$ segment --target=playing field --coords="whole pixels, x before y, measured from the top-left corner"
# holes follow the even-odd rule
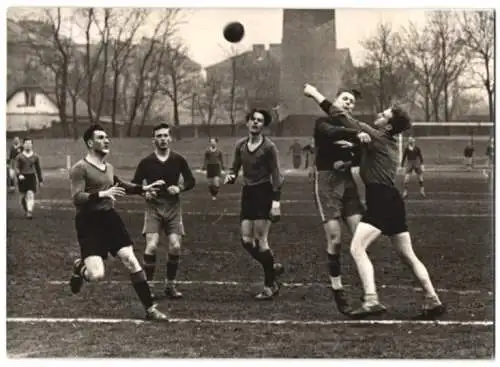
[[[7,352],[10,357],[272,357],[299,358],[315,357],[338,358],[492,358],[494,354],[494,278],[493,197],[480,171],[457,173],[427,173],[427,199],[419,199],[415,193],[407,201],[409,224],[417,253],[427,266],[450,312],[439,323],[410,321],[417,312],[422,295],[408,270],[401,263],[386,238],[380,240],[369,250],[374,263],[381,300],[388,306],[389,312],[380,319],[362,322],[348,320],[337,312],[327,285],[325,246],[324,235],[312,201],[311,184],[305,176],[287,178],[282,197],[282,220],[271,228],[270,243],[278,260],[285,265],[284,286],[278,298],[271,302],[256,302],[252,298],[262,278],[262,270],[239,245],[239,185],[223,187],[219,201],[211,202],[203,177],[197,176],[198,186],[183,197],[184,222],[187,232],[179,275],[179,288],[186,296],[180,301],[160,300],[160,309],[169,311],[172,321],[167,324],[143,322],[143,310],[119,262],[113,259],[108,260],[106,280],[98,284],[86,284],[78,296],[71,295],[67,283],[74,258],[79,254],[73,222],[74,215],[65,173],[48,174],[33,221],[25,220],[14,195],[10,194],[7,206]],[[141,260],[144,243],[141,235],[143,202],[137,196],[121,199],[118,208],[136,243],[137,254]],[[344,281],[352,301],[357,303],[361,294],[359,284],[348,250],[349,236],[345,234]],[[157,292],[161,290],[165,269],[165,261],[162,250]],[[121,172],[122,178],[131,178],[132,171]]]

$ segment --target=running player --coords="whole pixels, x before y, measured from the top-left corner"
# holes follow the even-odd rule
[[[75,225],[81,253],[81,257],[74,262],[72,275],[70,281],[70,287],[73,294],[80,292],[84,280],[91,282],[103,279],[105,271],[104,260],[107,259],[108,253],[119,258],[130,274],[133,287],[146,311],[146,318],[153,320],[167,320],[167,316],[158,310],[153,301],[152,295],[143,270],[134,253],[132,240],[120,216],[114,209],[114,203],[118,197],[123,197],[126,193],[133,194],[139,194],[155,190],[165,183],[161,181],[155,182],[148,186],[139,186],[121,181],[114,173],[114,167],[104,160],[109,153],[110,141],[104,129],[96,124],[86,130],[83,136],[88,152],[86,156],[75,164],[70,170],[71,188],[71,194],[76,210]]]
[[[269,300],[278,294],[280,286],[275,279],[285,271],[281,264],[276,263],[268,242],[268,234],[272,223],[280,219],[280,199],[283,177],[280,171],[279,154],[275,143],[263,134],[263,128],[271,123],[271,116],[265,109],[253,109],[248,114],[246,118],[249,136],[238,141],[236,145],[232,166],[223,183],[233,184],[238,176],[241,167],[243,171],[243,186],[241,200],[241,242],[246,251],[257,261],[262,265],[264,272],[264,290],[254,297],[258,300]]]
[[[154,152],[141,160],[138,165],[132,182],[136,184],[148,184],[160,180],[165,182],[165,186],[156,193],[145,193],[146,205],[144,220],[143,233],[146,239],[146,246],[143,257],[145,274],[148,282],[153,282],[156,265],[156,255],[161,232],[167,236],[168,246],[168,256],[166,268],[165,291],[166,296],[173,299],[182,298],[182,293],[177,290],[174,283],[177,275],[181,252],[181,241],[184,234],[184,228],[182,222],[182,218],[180,194],[189,190],[195,186],[195,180],[185,158],[170,148],[171,136],[170,126],[164,123],[153,127],[153,143],[155,147]]]
[[[16,157],[24,150],[19,137],[15,136],[12,141],[12,144],[9,152],[7,164],[8,182],[9,192],[15,192],[16,176]]]
[[[424,179],[423,175],[424,169],[424,162],[422,153],[420,148],[415,145],[415,137],[409,137],[408,141],[408,145],[404,151],[401,163],[401,167],[404,167],[405,160],[407,160],[406,171],[405,170],[404,183],[403,198],[406,198],[408,195],[408,189],[407,189],[410,178],[411,173],[414,172],[417,174],[420,187],[420,193],[422,197],[425,197]]]
[[[39,155],[33,151],[33,141],[29,138],[25,138],[23,141],[23,150],[15,159],[15,166],[17,177],[21,205],[27,218],[32,220],[35,203],[35,196],[38,187],[43,185],[43,179]]]
[[[316,155],[314,181],[314,197],[323,225],[327,242],[328,273],[333,294],[339,312],[347,314],[351,311],[344,290],[341,277],[341,249],[342,232],[341,221],[345,221],[351,233],[353,233],[361,218],[364,208],[358,193],[356,183],[351,172],[351,168],[356,159],[352,134],[346,131],[341,120],[346,118],[354,107],[356,98],[354,91],[340,91],[331,106],[330,117],[321,117],[316,122],[314,132]],[[315,87],[306,84],[304,94],[320,103],[318,99],[318,93]]]
[[[393,107],[380,113],[373,126],[355,121],[348,116],[342,120],[347,127],[345,131],[353,137],[357,136],[362,143],[372,143],[363,148],[360,169],[361,176],[366,186],[366,200],[367,210],[355,231],[351,243],[351,252],[357,267],[364,291],[363,305],[349,313],[349,317],[360,318],[385,312],[386,308],[379,301],[376,289],[373,266],[366,252],[367,248],[382,234],[389,236],[399,253],[402,259],[412,270],[425,292],[422,312],[419,318],[435,318],[445,313],[445,307],[440,300],[431,281],[427,270],[414,252],[406,221],[406,212],[404,202],[395,185],[396,174],[398,165],[397,151],[397,141],[394,136],[409,129],[411,125],[408,115],[400,107]],[[316,90],[312,92],[314,98],[327,113],[331,112],[332,103]]]
[[[221,176],[224,169],[223,158],[223,154],[220,149],[217,148],[218,139],[214,137],[209,139],[209,148],[205,151],[204,160],[202,171],[206,172],[206,175],[208,183],[209,191],[213,200],[216,200],[220,189]]]

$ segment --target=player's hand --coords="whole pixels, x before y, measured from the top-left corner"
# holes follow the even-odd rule
[[[124,187],[119,187],[117,184],[113,186],[106,190],[102,191],[99,192],[99,197],[104,198],[110,198],[112,201],[116,201],[116,198],[125,196],[126,193]]]
[[[19,174],[18,176],[18,180],[21,181],[25,179],[23,178],[25,178],[23,174]]]
[[[281,216],[280,203],[279,201],[273,201],[272,203],[272,207],[270,213],[269,220],[270,218],[271,222],[275,223],[279,221]]]
[[[43,188],[44,184],[43,182],[39,182],[39,187],[42,188]]]
[[[371,142],[371,138],[370,135],[364,132],[360,132],[357,136],[361,143],[369,143]]]
[[[227,174],[224,179],[224,184],[233,184],[235,182],[236,178],[237,177],[233,174]]]
[[[181,191],[180,187],[176,185],[172,185],[167,188],[167,192],[171,195],[178,195]]]
[[[163,180],[157,180],[155,181],[149,185],[143,185],[143,190],[146,191],[158,191],[160,187],[165,185],[165,181]]]
[[[306,83],[304,86],[304,90],[303,91],[304,95],[308,97],[312,97],[314,94],[318,92],[317,88],[312,85]]]

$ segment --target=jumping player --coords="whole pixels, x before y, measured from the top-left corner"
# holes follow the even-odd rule
[[[83,136],[88,152],[86,156],[72,167],[70,172],[71,186],[71,193],[76,210],[75,224],[82,257],[74,262],[72,275],[70,281],[70,287],[73,294],[80,292],[84,280],[91,282],[103,279],[105,271],[104,261],[109,253],[113,256],[117,256],[130,273],[133,287],[146,311],[146,318],[153,320],[167,320],[167,316],[158,310],[153,301],[152,295],[143,270],[134,253],[132,240],[120,216],[114,209],[114,203],[118,197],[122,197],[126,194],[140,194],[144,192],[154,191],[165,183],[161,181],[155,182],[148,186],[139,186],[121,181],[114,173],[114,167],[104,160],[109,153],[110,140],[103,128],[97,125],[93,125],[86,130]]]
[[[11,145],[8,157],[8,162],[7,160],[8,168],[7,172],[8,174],[8,184],[10,193],[15,191],[16,177],[16,157],[24,150],[19,137],[15,136],[12,141],[12,145]]]
[[[20,195],[21,206],[25,212],[26,218],[32,219],[35,202],[35,196],[38,186],[43,186],[43,179],[39,155],[33,151],[33,141],[29,138],[25,138],[23,142],[23,150],[15,159],[15,167]]]
[[[241,242],[246,251],[257,261],[262,265],[264,272],[264,290],[254,297],[258,300],[271,300],[279,291],[279,285],[275,279],[285,271],[281,264],[276,263],[268,242],[268,234],[272,223],[280,219],[280,199],[283,177],[280,171],[279,154],[275,143],[263,134],[263,128],[271,123],[271,115],[264,109],[253,109],[248,114],[246,118],[249,136],[238,141],[235,148],[233,163],[231,168],[224,181],[225,184],[233,184],[238,176],[239,170],[243,168],[243,186],[241,200]]]
[[[216,200],[220,189],[221,176],[224,169],[223,158],[223,154],[220,149],[217,148],[218,139],[214,137],[209,139],[209,148],[205,151],[204,160],[202,171],[206,172],[206,175],[208,183],[209,191],[213,200]]]
[[[342,234],[341,220],[345,221],[352,234],[361,219],[364,208],[358,193],[356,183],[351,172],[351,168],[356,159],[353,141],[353,134],[346,131],[341,120],[346,118],[354,107],[356,99],[354,92],[346,91],[340,91],[333,103],[329,105],[329,117],[322,117],[316,120],[314,135],[316,151],[314,186],[314,197],[325,232],[327,244],[328,273],[335,301],[339,312],[346,314],[351,311],[344,290],[341,277],[341,244]],[[304,94],[320,103],[318,97],[325,98],[318,93],[315,87],[306,84]]]
[[[441,302],[433,286],[426,268],[418,258],[414,252],[406,221],[406,212],[404,202],[395,184],[396,173],[398,165],[397,150],[397,141],[394,136],[409,129],[411,125],[408,115],[400,107],[393,107],[380,113],[373,127],[349,118],[341,120],[347,125],[346,132],[350,132],[352,137],[358,136],[363,144],[360,173],[366,187],[366,200],[367,210],[354,233],[351,244],[351,252],[357,267],[364,291],[364,299],[361,307],[350,312],[349,316],[356,318],[361,318],[385,312],[386,308],[379,302],[375,284],[373,266],[366,252],[367,248],[382,234],[389,236],[399,253],[402,259],[412,270],[425,292],[422,314],[418,318],[436,318],[445,312],[445,307]],[[313,94],[315,99],[328,114],[331,110],[332,103],[316,90]]]
[[[415,145],[415,137],[409,137],[408,141],[408,145],[404,151],[401,163],[401,167],[404,167],[405,160],[407,160],[407,164],[404,179],[404,183],[403,198],[406,198],[408,195],[408,185],[410,178],[411,173],[414,172],[417,174],[420,187],[420,193],[422,197],[425,197],[424,179],[423,175],[424,169],[424,162],[422,153],[420,148]]]
[[[178,269],[181,251],[181,241],[184,234],[184,228],[182,222],[182,218],[180,194],[191,189],[195,186],[195,180],[186,160],[183,156],[172,150],[169,145],[171,141],[170,128],[168,124],[162,123],[153,128],[153,142],[155,149],[153,153],[142,159],[138,165],[132,182],[136,184],[149,184],[160,180],[166,183],[157,193],[145,193],[146,203],[143,231],[146,239],[146,247],[144,253],[144,269],[148,282],[153,281],[156,265],[156,255],[161,232],[167,236],[168,246],[168,256],[166,268],[165,291],[166,296],[173,299],[182,298],[182,293],[177,290],[174,284]]]

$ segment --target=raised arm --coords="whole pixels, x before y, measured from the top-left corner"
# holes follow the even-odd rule
[[[324,119],[321,119],[316,122],[316,131],[334,140],[348,139],[355,137],[360,131],[358,130],[330,124]]]
[[[182,157],[181,167],[181,171],[180,174],[182,175],[183,179],[183,184],[179,184],[179,188],[180,188],[182,192],[190,190],[195,186],[196,182],[192,172],[185,158]]]

